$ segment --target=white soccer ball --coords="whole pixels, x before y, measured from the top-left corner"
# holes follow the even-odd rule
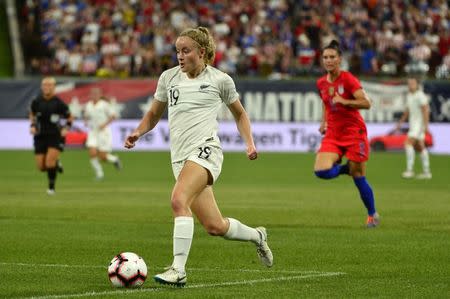
[[[119,254],[114,257],[109,265],[108,269],[108,273],[109,279],[114,287],[138,287],[143,285],[147,276],[147,267],[144,261],[141,257],[134,253],[130,252],[125,252]]]

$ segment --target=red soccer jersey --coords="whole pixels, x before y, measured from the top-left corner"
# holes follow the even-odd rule
[[[317,87],[321,98],[325,106],[326,113],[327,129],[325,137],[332,138],[338,140],[359,138],[358,137],[367,134],[366,126],[362,117],[358,110],[354,108],[346,107],[341,104],[333,104],[332,99],[336,93],[348,100],[354,99],[353,93],[357,90],[362,88],[358,79],[349,72],[341,71],[337,79],[333,82],[329,82],[326,74],[317,80]]]

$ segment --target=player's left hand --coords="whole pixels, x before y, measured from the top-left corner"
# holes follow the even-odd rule
[[[247,155],[250,160],[254,160],[257,159],[257,151],[255,146],[253,145],[247,147]]]
[[[64,137],[67,135],[68,131],[68,129],[64,127],[64,128],[61,129],[61,136]]]
[[[333,104],[337,104],[338,103],[344,105],[346,105],[346,100],[341,96],[337,93],[336,92],[332,100]]]
[[[126,137],[124,147],[128,149],[130,149],[134,147],[136,142],[139,138],[140,137],[139,133],[135,131],[136,132],[134,132]]]

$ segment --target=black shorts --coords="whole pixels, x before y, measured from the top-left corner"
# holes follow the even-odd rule
[[[48,148],[55,148],[62,152],[64,149],[65,142],[65,138],[61,136],[57,135],[36,135],[38,136],[34,136],[34,150],[35,154],[43,154],[47,153]]]

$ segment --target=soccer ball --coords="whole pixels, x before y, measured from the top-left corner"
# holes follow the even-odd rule
[[[137,287],[141,286],[144,282],[147,276],[147,267],[144,261],[141,257],[134,253],[130,252],[125,252],[117,255],[113,258],[109,265],[108,269],[108,273],[109,279],[114,287]]]

